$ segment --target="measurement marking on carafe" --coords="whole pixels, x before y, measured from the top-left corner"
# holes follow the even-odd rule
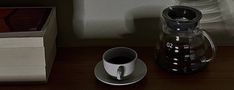
[[[186,55],[183,57],[188,58],[190,57],[190,55]]]
[[[178,71],[178,69],[172,69],[172,71]]]
[[[175,62],[172,64],[177,65],[179,64]]]
[[[180,37],[178,36],[176,36],[176,41],[180,41]]]
[[[177,31],[180,31],[180,28],[177,28]]]
[[[184,49],[189,49],[189,45],[184,45]]]
[[[178,59],[177,58],[173,58],[174,61],[178,61]]]
[[[173,44],[168,42],[166,44],[167,47],[172,48],[173,46]]]
[[[175,53],[178,53],[179,51],[180,50],[175,50]]]
[[[179,47],[177,46],[175,46],[175,49],[179,49]]]

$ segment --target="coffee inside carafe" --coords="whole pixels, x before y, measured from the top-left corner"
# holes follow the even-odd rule
[[[198,42],[195,44],[191,45],[191,43],[189,43],[189,38],[178,37],[177,35],[177,39],[173,37],[165,37],[160,40],[160,44],[161,43],[158,50],[158,56],[157,54],[158,59],[158,63],[162,65],[159,65],[169,70],[170,71],[181,73],[189,73],[197,71],[206,65],[207,63],[200,62],[203,60],[201,59],[205,59],[205,55],[208,48],[208,47],[207,43],[203,42]]]

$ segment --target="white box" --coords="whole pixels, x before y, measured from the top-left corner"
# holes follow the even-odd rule
[[[0,82],[26,82],[31,81],[42,82],[46,82],[48,78],[51,69],[56,53],[56,39],[57,31],[56,12],[56,8],[50,7],[45,7],[47,8],[51,8],[51,10],[49,13],[48,17],[45,22],[42,26],[41,30],[36,31],[18,32],[8,32],[0,33]],[[24,7],[19,7],[22,8],[26,8]],[[34,8],[38,8],[40,7],[36,7]]]

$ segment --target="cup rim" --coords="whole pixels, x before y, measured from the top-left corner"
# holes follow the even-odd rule
[[[115,47],[111,48],[105,51],[102,56],[102,60],[111,64],[118,65],[124,65],[132,62],[136,60],[137,60],[138,56],[137,52],[134,50],[130,48],[126,47]],[[125,49],[127,49],[135,54],[135,57],[130,61],[126,63],[120,64],[118,64],[112,63],[106,60],[105,57],[108,52],[114,49],[122,49],[120,48]]]

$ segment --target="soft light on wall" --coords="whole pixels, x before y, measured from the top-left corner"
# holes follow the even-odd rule
[[[122,35],[125,34],[133,33],[134,31],[133,23],[133,19],[139,17],[149,17],[153,16],[156,17],[160,17],[161,10],[166,7],[175,3],[175,0],[75,0],[74,3],[74,19],[73,23],[74,27],[74,31],[79,35],[77,36],[82,36],[82,38],[122,38]],[[84,26],[79,26],[82,25]]]

